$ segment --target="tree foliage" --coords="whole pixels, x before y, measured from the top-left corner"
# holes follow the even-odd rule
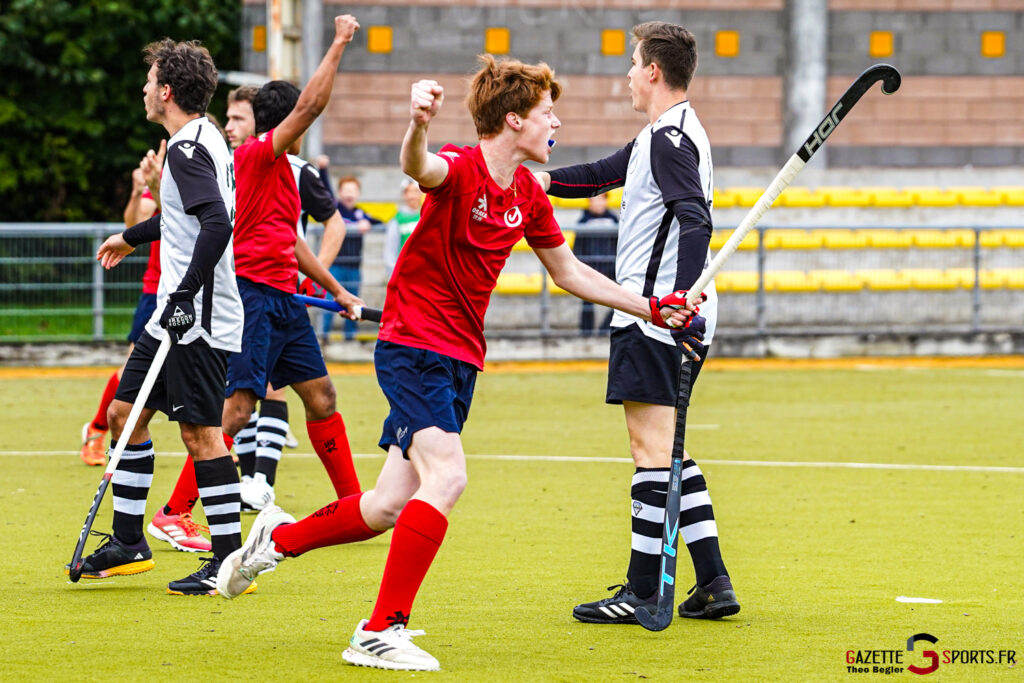
[[[226,0],[0,0],[0,221],[51,221],[118,220],[130,187],[130,172],[148,148],[155,148],[167,132],[145,119],[142,88],[148,72],[141,53],[146,43],[168,36],[176,40],[199,39],[210,51],[219,70],[238,69],[241,2]],[[226,87],[221,85],[210,109],[223,112]]]

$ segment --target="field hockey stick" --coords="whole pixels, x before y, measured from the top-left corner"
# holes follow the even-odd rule
[[[330,311],[339,312],[343,312],[347,310],[335,301],[296,293],[292,295],[296,300],[308,306],[313,306]],[[354,311],[357,320],[363,320],[377,323],[381,322],[382,310],[361,306],[355,306]]]
[[[854,106],[875,82],[882,81],[881,92],[889,96],[897,91],[901,82],[901,75],[892,65],[874,65],[863,72],[836,103],[803,144],[789,159],[692,287],[688,290],[687,302],[696,305],[701,294],[719,270],[782,192],[824,143]],[[687,411],[689,405],[691,368],[684,355],[680,371],[676,405],[677,413],[661,553],[661,569],[657,607],[653,610],[646,606],[635,610],[635,617],[644,628],[655,631],[663,630],[671,623],[675,609],[674,600],[682,469]]]
[[[133,433],[139,418],[163,365],[171,345],[169,332],[161,342],[155,354],[114,449],[110,455],[109,461],[76,545],[72,559],[68,566],[68,576],[72,582],[78,582],[82,572],[82,555],[86,541],[103,498],[124,451]]]

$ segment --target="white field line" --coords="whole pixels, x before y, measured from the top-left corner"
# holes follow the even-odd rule
[[[772,461],[725,460],[702,458],[699,463],[706,465],[742,466],[776,468],[816,468],[963,472],[978,472],[1024,474],[1024,467],[956,465],[941,465],[894,463]],[[614,457],[568,456],[546,455],[519,455],[467,454],[467,459],[474,460],[598,463],[615,464],[632,463],[632,458]],[[49,456],[77,456],[80,451],[42,451],[13,450],[0,452],[0,457]],[[285,458],[310,458],[317,457],[315,453],[285,451]],[[352,454],[355,459],[383,459],[382,453]],[[184,453],[160,452],[161,456],[184,456]]]

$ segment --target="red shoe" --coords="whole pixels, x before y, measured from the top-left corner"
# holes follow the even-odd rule
[[[213,549],[211,542],[201,534],[209,532],[209,528],[193,521],[191,514],[187,512],[179,515],[165,514],[162,506],[155,515],[147,528],[148,533],[156,539],[168,542],[177,550],[187,552],[209,552]]]
[[[84,424],[82,428],[82,443],[80,455],[81,459],[86,465],[93,466],[106,466],[106,455],[104,446],[104,442],[107,430],[101,430],[94,428],[91,421]]]

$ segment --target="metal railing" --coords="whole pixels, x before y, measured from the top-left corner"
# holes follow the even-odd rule
[[[729,274],[746,274],[757,286],[720,292],[719,330],[764,336],[794,333],[860,334],[870,331],[911,334],[949,329],[965,332],[1024,331],[1024,243],[1000,244],[992,231],[1023,230],[1017,227],[970,227],[975,238],[959,245],[937,248],[923,246],[846,248],[842,249],[765,247],[771,232],[785,226],[757,227],[757,248],[738,251],[729,261],[721,281]],[[116,268],[106,272],[93,257],[105,237],[122,229],[119,223],[47,224],[0,224],[0,342],[124,340],[139,294],[148,251],[143,247]],[[568,336],[598,333],[607,309],[585,307],[578,299],[553,292],[543,276],[536,291],[495,294],[488,312],[487,326],[489,337]],[[956,285],[850,288],[833,291],[828,288],[788,288],[777,283],[779,273],[805,273],[882,271],[919,272],[924,268],[966,274]],[[382,305],[387,276],[383,256],[383,234],[372,232],[364,236],[361,295],[370,305]],[[576,244],[581,259],[600,269],[614,263],[614,229],[565,226],[581,237],[604,239],[608,249],[583,253]],[[536,275],[544,270],[532,252],[515,250],[504,272]],[[1021,273],[1001,283],[992,281],[991,274]],[[928,230],[963,231],[963,226],[932,227]],[[845,226],[841,229],[877,229],[882,226]],[[921,230],[917,228],[885,227],[886,231]]]

